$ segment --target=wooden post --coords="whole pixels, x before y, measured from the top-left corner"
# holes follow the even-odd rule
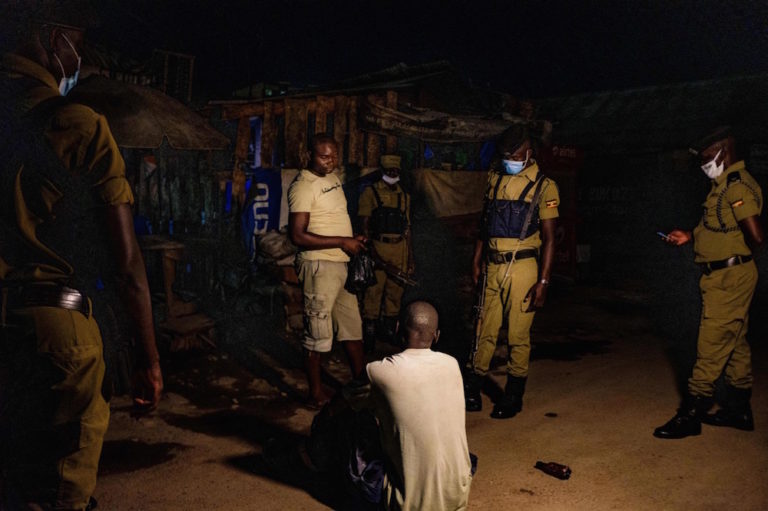
[[[397,149],[397,137],[393,135],[387,135],[385,142],[385,150],[387,154],[393,154]],[[388,90],[386,96],[386,107],[391,109],[396,110],[397,108],[398,95],[396,91]]]
[[[329,101],[332,103],[327,96],[318,96],[316,99],[315,118],[314,134],[322,133],[326,133],[326,122],[327,118],[328,106]]]
[[[340,164],[351,161],[348,154],[344,155],[344,143],[347,136],[348,126],[348,120],[347,118],[349,106],[349,99],[345,96],[336,96],[334,99],[335,104],[334,111],[334,138],[337,142],[339,154],[339,160]]]
[[[286,166],[289,168],[301,168],[306,165],[305,158],[305,154],[307,150],[307,145],[306,141],[308,116],[307,101],[300,99],[286,99],[285,104],[285,130],[286,152]]]
[[[358,107],[360,99],[359,96],[349,98],[348,122],[349,130],[349,152],[348,159],[349,163],[357,164],[362,167],[363,163],[362,153],[364,140],[362,131],[358,129]]]
[[[235,150],[235,158],[237,163],[246,161],[251,133],[249,117],[241,117],[238,122]]]
[[[265,102],[264,106],[262,124],[261,157],[262,166],[267,167],[272,167],[273,163],[273,154],[275,145],[276,135],[273,117],[273,102]]]
[[[366,167],[378,167],[381,153],[381,138],[378,133],[366,132],[365,135],[367,139]],[[367,98],[368,102],[372,104],[380,105],[384,103],[383,99],[371,93]]]

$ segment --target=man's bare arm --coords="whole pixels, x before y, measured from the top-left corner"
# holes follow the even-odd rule
[[[289,235],[292,242],[300,248],[307,250],[314,250],[330,248],[341,248],[345,252],[352,255],[356,254],[365,248],[364,242],[365,236],[348,237],[338,236],[324,236],[315,234],[307,231],[311,214],[307,212],[298,212],[289,214]]]
[[[762,225],[758,216],[751,216],[739,221],[739,225],[744,235],[746,241],[752,250],[753,252],[758,250],[764,243],[764,233]]]
[[[149,289],[143,260],[134,231],[132,213],[128,204],[106,207],[106,220],[113,254],[116,259],[116,271],[120,294],[134,328],[138,343],[137,360],[138,364],[134,392],[134,401],[138,406],[148,409],[154,408],[160,399],[163,383],[155,337]]]
[[[539,280],[531,288],[528,293],[528,296],[531,300],[528,309],[530,311],[542,307],[545,303],[548,284],[543,283],[542,280],[550,281],[553,262],[554,258],[556,218],[546,219],[541,221],[542,248],[541,255]]]

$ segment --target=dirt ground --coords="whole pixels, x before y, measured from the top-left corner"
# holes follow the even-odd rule
[[[480,458],[470,497],[471,509],[582,510],[677,510],[768,510],[768,487],[764,471],[768,457],[768,350],[763,343],[754,343],[755,384],[753,403],[757,431],[747,432],[704,426],[702,435],[681,440],[654,439],[652,430],[672,417],[679,400],[678,377],[667,342],[656,336],[636,296],[589,288],[571,288],[550,301],[546,310],[538,314],[534,325],[532,363],[523,412],[514,419],[500,421],[489,418],[492,401],[486,394],[483,411],[466,415],[470,450]],[[328,495],[300,474],[289,477],[272,475],[261,458],[262,447],[271,437],[294,443],[307,435],[314,412],[302,406],[299,400],[305,388],[300,370],[261,351],[255,338],[248,358],[225,349],[165,357],[167,395],[155,416],[137,421],[129,417],[127,398],[112,399],[112,422],[105,442],[96,497],[102,510],[243,510],[328,509]],[[537,460],[561,462],[572,467],[572,478],[563,482],[532,468]],[[328,364],[329,382],[346,380],[346,362],[335,352]],[[504,347],[500,345],[491,378],[502,385]],[[299,350],[288,340],[287,354]],[[486,385],[492,397],[498,390],[492,385]]]

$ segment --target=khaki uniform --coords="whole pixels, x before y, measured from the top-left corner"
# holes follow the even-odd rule
[[[101,393],[104,367],[101,337],[96,323],[90,314],[54,307],[8,307],[4,294],[0,346],[0,463],[7,497],[55,505],[59,508],[84,509],[96,485],[97,467],[110,410]],[[133,197],[125,175],[124,163],[104,117],[84,105],[66,104],[57,108],[44,136],[66,170],[79,169],[87,173],[96,202],[104,206],[132,203]],[[32,255],[21,264],[8,258],[0,246],[0,282],[4,288],[34,284],[65,284],[71,281],[78,261],[66,261],[37,238],[36,231],[45,227],[47,219],[39,217],[40,206],[50,214],[61,193],[46,183],[39,187],[24,186],[18,177],[12,193],[16,206],[13,216],[0,219],[23,240]],[[59,95],[58,85],[49,72],[34,62],[14,54],[5,54],[0,71],[0,102],[7,108],[21,114],[46,99]]]
[[[399,316],[404,286],[381,270],[375,270],[377,283],[366,290],[363,303],[363,319],[377,319],[381,316],[390,317]],[[360,198],[358,210],[358,216],[369,217],[379,205],[371,187],[375,187],[383,207],[400,208],[405,214],[410,226],[410,197],[402,188],[399,183],[395,185],[394,189],[381,179],[364,190]],[[409,262],[409,240],[404,236],[388,234],[382,235],[371,233],[374,248],[384,261],[390,264],[407,273]]]
[[[297,274],[304,294],[304,346],[308,351],[325,352],[331,351],[334,333],[339,341],[357,341],[362,339],[362,324],[356,297],[343,288],[347,277],[347,263],[350,257],[340,248],[314,250],[301,250],[296,257]],[[339,178],[333,174],[320,177],[306,169],[301,171],[288,190],[289,213],[305,212],[310,214],[308,231],[318,235],[351,237],[353,233],[345,196]]]
[[[701,276],[702,309],[697,346],[697,359],[688,383],[688,390],[693,395],[712,396],[715,381],[724,370],[726,383],[732,387],[746,389],[752,387],[751,354],[746,338],[748,326],[748,312],[757,282],[757,270],[753,260],[745,263],[713,271]],[[752,254],[737,222],[749,217],[760,215],[762,207],[762,195],[759,185],[746,170],[743,160],[732,165],[712,183],[712,188],[704,203],[704,213],[700,222],[693,232],[695,261],[701,263],[725,260],[733,256],[748,256]]]
[[[487,283],[481,332],[473,362],[473,371],[481,376],[488,371],[496,346],[499,331],[504,317],[508,320],[508,353],[507,374],[517,377],[526,377],[528,372],[530,349],[530,330],[535,312],[526,312],[530,302],[525,297],[538,278],[538,266],[536,258],[527,258],[511,263],[489,263],[487,267]],[[517,175],[503,175],[491,170],[485,200],[490,201],[498,180],[502,180],[498,187],[497,198],[501,200],[518,200],[525,187],[539,176],[538,164],[533,164]],[[531,249],[539,250],[542,242],[539,230],[521,241],[517,238],[489,238],[488,245],[489,250],[503,253]],[[540,220],[558,218],[559,193],[555,182],[545,177],[538,202]],[[533,186],[524,198],[528,203],[533,199],[534,191]]]

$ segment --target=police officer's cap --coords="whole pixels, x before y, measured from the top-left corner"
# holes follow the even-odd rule
[[[715,143],[733,136],[733,129],[729,126],[721,126],[700,139],[688,149],[693,155],[697,155]]]
[[[524,125],[513,125],[505,130],[498,138],[496,146],[498,152],[502,155],[505,153],[514,153],[520,146],[531,138],[528,127]]]

